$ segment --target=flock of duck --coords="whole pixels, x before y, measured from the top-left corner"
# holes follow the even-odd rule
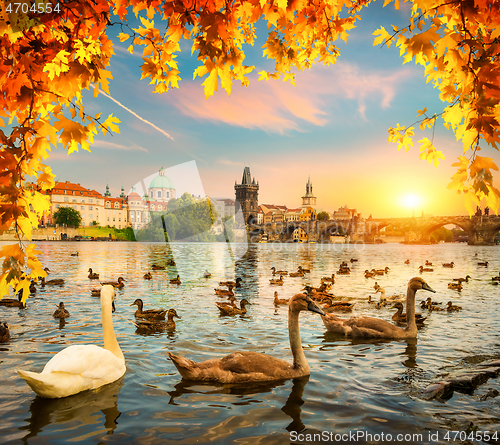
[[[234,352],[224,357],[197,362],[169,352],[169,356],[182,377],[189,380],[208,382],[231,383],[256,382],[280,380],[310,375],[310,369],[302,348],[299,327],[299,314],[306,310],[320,315],[327,330],[348,337],[397,339],[416,338],[418,326],[427,318],[415,312],[415,299],[417,291],[422,290],[436,293],[421,276],[409,279],[406,295],[386,296],[383,288],[375,283],[375,292],[381,294],[380,306],[390,302],[397,311],[391,318],[396,324],[376,317],[360,316],[341,318],[332,312],[339,311],[352,311],[353,303],[339,300],[328,291],[335,282],[335,273],[321,279],[320,287],[306,286],[298,293],[287,299],[279,299],[278,291],[274,292],[274,305],[288,305],[288,328],[292,362],[279,359],[266,354],[246,351]],[[92,295],[100,296],[104,347],[92,345],[76,345],[65,348],[48,361],[41,373],[22,370],[17,371],[37,395],[49,398],[61,398],[90,389],[95,389],[119,379],[126,372],[125,359],[114,333],[112,315],[115,309],[114,301],[117,289],[124,286],[125,278],[119,277],[116,282],[102,282],[100,288],[92,290]],[[138,329],[150,330],[175,328],[174,318],[181,318],[174,309],[144,309],[144,301],[138,298],[131,305],[137,306],[134,323]],[[219,287],[214,289],[217,296],[227,297],[229,301],[214,303],[222,315],[244,315],[250,302],[242,298],[238,308],[233,290],[241,287],[243,280],[239,277],[232,281],[219,282]],[[272,267],[273,278],[269,280],[269,286],[283,286],[284,277],[303,277],[311,271],[300,266],[297,271],[289,273]],[[462,309],[449,301],[446,310],[429,297],[420,306],[429,311],[439,310],[456,311]],[[65,319],[69,314],[62,301],[52,316]],[[0,323],[0,339],[7,342],[10,335],[7,323]],[[389,273],[390,268],[364,272],[366,278]],[[349,265],[344,261],[336,273],[347,274],[351,272]],[[99,280],[99,275],[89,268],[88,279]],[[181,284],[180,276],[170,280],[170,284]],[[452,280],[459,284],[469,281],[468,277]],[[163,270],[161,266],[153,265],[152,270]],[[204,278],[208,278],[212,275],[205,270]],[[151,279],[149,272],[144,275],[144,279]],[[63,284],[59,280],[50,284]],[[370,296],[367,303],[374,303]],[[500,275],[492,281],[500,281]],[[406,304],[406,314],[404,310],[403,300]],[[43,280],[45,286],[50,282]],[[358,261],[351,258],[351,263]]]

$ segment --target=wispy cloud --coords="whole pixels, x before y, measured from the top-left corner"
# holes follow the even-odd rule
[[[298,73],[295,86],[279,81],[257,81],[256,75],[253,75],[249,87],[243,88],[235,83],[230,99],[223,90],[206,100],[199,84],[192,82],[185,83],[181,92],[172,91],[168,100],[173,100],[174,105],[184,114],[194,118],[248,128],[259,128],[269,132],[283,133],[290,130],[301,131],[304,123],[322,126],[328,122],[328,109],[338,101],[352,100],[356,102],[359,118],[367,121],[367,102],[376,100],[381,108],[389,107],[400,83],[409,76],[410,70],[404,69],[388,73],[379,71],[362,72],[355,64],[339,63],[334,67],[315,67],[309,71]]]
[[[122,108],[127,111],[138,119],[145,123],[149,125],[173,141],[174,139],[171,135],[162,129],[158,127],[149,121],[143,118],[136,113],[108,94],[103,91],[99,89],[99,93],[103,95],[111,100]],[[89,85],[94,89],[95,88],[93,85]]]
[[[109,149],[128,150],[126,151],[136,150],[143,151],[148,153],[150,152],[146,149],[134,143],[131,144],[133,145],[128,146],[111,142],[108,141],[96,140],[93,145],[97,147],[99,147]]]

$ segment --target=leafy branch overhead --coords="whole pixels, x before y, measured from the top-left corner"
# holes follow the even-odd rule
[[[296,73],[308,68],[314,63],[334,64],[339,54],[338,40],[346,41],[360,17],[359,12],[373,0],[69,0],[62,2],[43,0],[45,12],[23,8],[1,8],[0,21],[0,128],[0,233],[13,227],[20,236],[28,239],[40,216],[50,209],[46,191],[54,186],[54,176],[45,162],[58,142],[70,153],[80,149],[89,150],[97,133],[118,132],[119,120],[112,115],[106,118],[86,111],[82,92],[91,89],[96,97],[102,91],[108,93],[112,76],[108,66],[115,51],[108,33],[118,34],[117,42],[127,42],[129,52],[142,51],[142,78],[152,83],[157,94],[179,87],[180,71],[176,60],[183,39],[191,43],[191,52],[200,62],[192,77],[200,77],[207,99],[221,87],[230,95],[234,80],[248,86],[248,74],[255,68],[245,63],[245,50],[256,43],[259,22],[267,23],[267,37],[262,49],[263,57],[274,61],[274,70],[259,72],[259,80],[280,79],[293,83]],[[477,156],[479,149],[488,147],[498,150],[500,85],[499,70],[500,4],[489,0],[411,0],[407,27],[375,31],[375,44],[396,45],[405,63],[413,60],[424,67],[426,79],[437,87],[445,107],[429,117],[424,109],[419,114],[420,130],[433,129],[439,118],[462,141],[464,150],[455,166],[458,170],[449,186],[465,194],[467,207],[484,198],[494,211],[500,203],[500,192],[494,187],[491,171],[498,169],[490,158]],[[42,275],[33,247],[20,244],[15,248],[1,250],[3,269],[0,278],[0,298],[22,283],[25,275],[33,277]],[[389,139],[407,150],[413,146],[414,126],[399,125],[389,130]],[[430,138],[419,139],[421,158],[437,166],[443,157]],[[128,24],[129,13],[139,18],[137,26]],[[25,5],[32,6],[28,0],[18,0]],[[394,0],[394,7],[400,8],[399,0]]]

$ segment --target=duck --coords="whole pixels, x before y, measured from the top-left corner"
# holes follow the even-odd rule
[[[365,270],[364,274],[365,278],[370,278],[374,276],[375,276],[375,274],[367,270]]]
[[[392,319],[393,320],[399,322],[407,322],[407,318],[406,313],[403,313],[403,304],[400,302],[396,302],[392,308],[398,308],[397,312],[393,314]],[[424,317],[419,313],[415,313],[415,320],[417,324],[420,324],[424,322],[424,320],[428,317]]]
[[[499,276],[492,277],[492,281],[500,281],[500,274],[499,272]]]
[[[288,275],[288,272],[284,270],[279,270],[278,272],[274,266],[272,267],[271,268],[273,275]]]
[[[305,274],[305,273],[309,273],[311,272],[310,269],[304,269],[300,264],[298,267],[298,272],[301,272]]]
[[[453,305],[452,301],[450,301],[447,304],[447,308],[445,309],[449,312],[454,311],[458,311],[462,309],[462,307],[460,306]]]
[[[353,310],[354,303],[339,301],[334,302],[330,300],[323,307],[324,312],[326,313],[330,313],[335,311],[350,312]]]
[[[34,280],[32,279],[30,283],[30,287],[29,288],[30,294],[32,294],[36,293],[36,286]]]
[[[150,272],[146,272],[148,273],[144,274],[143,278],[147,280],[151,280],[152,278],[152,274]]]
[[[152,270],[165,270],[165,266],[161,266],[154,264],[152,266]]]
[[[219,282],[219,285],[222,286],[232,286],[233,288],[237,288],[241,287],[242,278],[238,277],[234,280],[236,281],[231,281]]]
[[[203,277],[205,278],[209,278],[213,275],[211,273],[206,270],[205,271]]]
[[[432,306],[428,307],[429,312],[438,311],[445,311],[445,308],[438,306],[434,305],[430,305]]]
[[[300,271],[296,271],[298,272],[293,272],[289,273],[289,276],[292,277],[302,277],[304,276],[304,272]]]
[[[278,293],[276,290],[274,293],[274,304],[277,305],[281,305],[279,304],[285,305],[289,305],[289,303],[290,299],[279,299],[278,297]]]
[[[346,267],[347,268],[339,268],[339,271],[338,269],[337,274],[350,274],[350,268]]]
[[[244,299],[240,300],[240,308],[239,308],[235,306],[233,307],[228,305],[228,306],[217,305],[218,308],[220,312],[220,315],[242,315],[246,314],[247,310],[245,306],[250,304],[247,299]]]
[[[101,295],[101,289],[99,288],[94,288],[96,289],[91,289],[91,296],[96,297],[100,297]]]
[[[372,269],[371,273],[372,272],[378,275],[382,275],[387,274],[390,269],[389,267],[385,267],[384,269],[376,270],[377,269]]]
[[[444,267],[453,268],[454,266],[454,262],[449,262],[451,263],[442,263],[443,268]]]
[[[115,309],[114,303],[115,289],[112,285],[104,285],[101,292],[101,305],[104,348],[93,344],[87,345],[72,345],[62,350],[49,360],[41,373],[32,372],[18,369],[17,373],[23,378],[36,394],[45,398],[61,398],[76,394],[89,389],[96,389],[115,381],[122,377],[126,373],[125,359],[116,338],[113,327],[112,313]]]
[[[325,291],[321,292],[311,286],[307,285],[302,290],[306,290],[307,297],[308,296],[315,301],[320,301],[326,298],[330,299],[334,296],[333,295]]]
[[[166,266],[176,266],[176,262],[172,259],[168,259],[166,264],[168,265]]]
[[[47,267],[45,267],[44,270],[48,276],[49,272],[50,274],[50,269]]]
[[[233,287],[232,285],[228,285],[228,290],[217,288],[218,289],[214,289],[216,295],[225,296],[234,296]]]
[[[480,262],[476,263],[480,266],[483,266],[488,267],[488,261],[484,262]]]
[[[180,276],[178,274],[177,277],[173,279],[171,279],[169,280],[170,284],[174,284],[179,285],[181,284]]]
[[[123,277],[119,277],[116,282],[102,282],[99,284],[104,285],[110,285],[116,288],[122,288],[125,286],[124,283],[126,281]]]
[[[136,318],[143,318],[160,320],[164,320],[168,310],[160,309],[155,309],[143,310],[143,301],[139,298],[129,305],[131,306],[136,305],[138,308],[134,314]]]
[[[175,329],[176,325],[174,320],[174,317],[179,319],[183,319],[177,313],[175,309],[172,308],[168,310],[167,317],[167,329]]]
[[[281,274],[279,279],[270,279],[270,285],[283,285],[284,281],[283,282],[283,277]]]
[[[355,258],[351,258],[350,261],[351,263],[356,262],[359,260]]]
[[[467,274],[465,278],[454,278],[453,281],[456,281],[460,283],[467,282],[472,278],[468,275]]]
[[[425,272],[432,272],[435,270],[430,268],[425,268],[422,266],[420,266],[419,269],[420,273]]]
[[[189,380],[208,382],[229,383],[240,383],[274,381],[302,377],[310,375],[310,368],[302,348],[299,329],[299,315],[301,311],[311,311],[324,316],[324,312],[305,294],[296,294],[291,298],[288,311],[288,324],[290,347],[293,357],[293,363],[284,360],[278,359],[266,354],[249,351],[242,351],[234,352],[222,358],[215,358],[197,363],[181,356],[169,352],[169,356],[182,377]]]
[[[462,284],[460,282],[456,283],[452,282],[453,283],[448,283],[448,289],[450,289],[460,291],[462,290]]]
[[[65,281],[64,279],[54,279],[46,281],[44,276],[43,278],[42,276],[40,285],[42,286],[49,285],[63,285]]]
[[[375,302],[372,298],[372,297],[370,294],[368,297],[367,303],[372,304],[376,303]]]
[[[435,292],[421,277],[415,277],[408,281],[406,302],[407,314],[409,321],[405,328],[398,327],[384,320],[372,317],[367,317],[361,316],[344,319],[339,318],[333,314],[328,314],[322,317],[323,322],[328,331],[336,332],[349,337],[382,338],[392,338],[397,339],[416,338],[417,334],[417,328],[415,320],[415,295],[418,290],[423,290]]]
[[[426,300],[421,302],[421,307],[429,309],[434,308],[441,304],[441,302],[433,302],[431,297],[428,297]]]
[[[374,286],[373,287],[375,290],[376,292],[381,286],[377,283],[379,282],[375,282]]]
[[[173,318],[175,317],[181,319],[181,318],[174,309],[169,309],[167,313],[167,321],[163,320],[153,319],[144,319],[133,321],[138,330],[143,331],[154,331],[173,330],[176,328],[176,324]]]
[[[335,281],[335,275],[336,274],[332,273],[331,277],[323,277],[321,278],[321,282],[329,282],[334,283]]]
[[[79,256],[79,254],[77,251],[76,253],[72,253],[69,255],[74,256]]]
[[[1,322],[0,325],[0,342],[8,342],[10,339],[10,332],[8,324],[5,322]]]
[[[306,290],[308,294],[311,293],[324,293],[331,288],[331,284],[326,283],[322,283],[318,288],[308,285],[307,285],[301,290]]]
[[[99,279],[99,274],[93,272],[92,268],[89,268],[88,272],[89,272],[88,278],[91,279]]]
[[[17,296],[19,298],[15,299],[9,298],[4,298],[0,299],[0,306],[10,307],[25,308],[25,302],[23,302],[22,293],[23,292],[19,292]]]
[[[55,318],[64,319],[69,317],[70,315],[69,311],[67,309],[66,310],[63,302],[60,302],[58,306],[58,309],[53,313],[53,317]]]
[[[426,267],[427,266],[433,266],[433,263],[427,260],[425,262]]]
[[[398,295],[394,295],[387,297],[386,298],[385,289],[379,286],[375,293],[381,293],[380,301],[382,302],[388,300],[392,302],[401,302],[406,301],[406,297],[402,294]]]
[[[410,264],[410,260],[408,259],[404,261],[404,264]]]

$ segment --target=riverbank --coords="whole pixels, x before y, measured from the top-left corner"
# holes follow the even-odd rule
[[[134,240],[132,229],[118,229],[107,227],[90,227],[82,228],[60,227],[42,227],[32,231],[32,241],[77,241],[84,240],[107,241],[111,240],[116,241],[127,241]],[[0,235],[0,241],[17,241],[17,239],[15,231],[8,231]]]

